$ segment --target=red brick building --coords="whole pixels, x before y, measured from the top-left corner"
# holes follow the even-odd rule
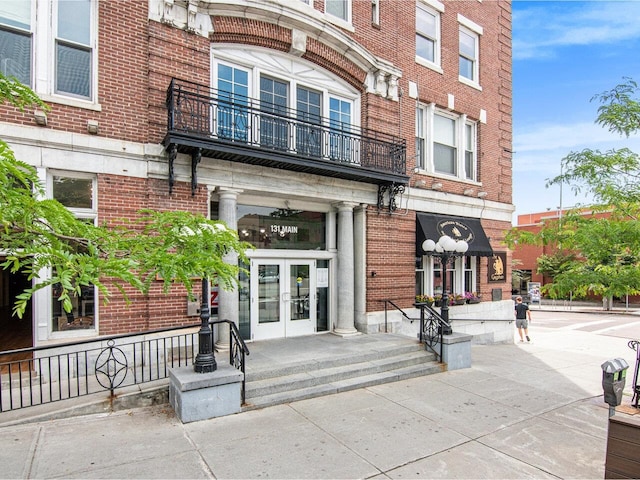
[[[537,272],[537,259],[543,255],[552,256],[558,251],[557,246],[552,244],[540,246],[536,245],[527,245],[517,244],[513,250],[512,256],[515,267],[524,273],[521,279],[513,278],[512,283],[512,294],[518,294],[523,295],[528,293],[527,286],[528,282],[537,282],[542,286],[554,280]],[[562,221],[562,217],[568,214],[569,210],[558,210],[518,215],[516,227],[521,230],[533,233],[539,233],[545,222],[557,222]],[[596,218],[608,218],[609,212],[599,212],[595,213],[590,209],[586,208],[580,211],[585,215],[592,216]],[[600,299],[600,297],[593,296],[592,299]]]
[[[470,251],[445,269],[450,292],[478,291],[482,296],[486,315],[496,317],[511,311],[509,270],[493,268],[510,264],[510,254],[501,241],[512,217],[511,146],[511,2],[347,0],[82,0],[74,2],[29,0],[0,5],[0,70],[31,86],[51,107],[51,112],[20,112],[0,106],[1,136],[14,148],[17,157],[37,167],[49,195],[66,204],[79,217],[102,223],[133,216],[141,208],[190,210],[223,220],[256,247],[237,290],[217,292],[218,315],[237,321],[245,338],[256,339],[330,332],[342,334],[381,331],[385,298],[410,309],[416,293],[438,293],[442,288],[442,266],[422,250],[422,241],[445,231],[469,242]],[[127,306],[116,294],[106,306],[90,288],[77,300],[71,318],[62,314],[51,289],[39,291],[30,306],[33,344],[194,322],[184,291],[177,288],[163,296],[159,286],[148,298],[133,294],[133,303]],[[25,279],[3,272],[0,330],[13,328],[9,315],[11,302]]]

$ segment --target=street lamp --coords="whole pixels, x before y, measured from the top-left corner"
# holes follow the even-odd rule
[[[194,362],[194,371],[197,373],[208,373],[216,371],[217,365],[213,351],[213,333],[209,323],[210,315],[210,304],[209,279],[207,275],[202,275],[202,299],[200,311],[201,326],[198,335],[198,353]],[[193,229],[188,226],[183,226],[176,232],[178,237],[185,240],[208,232],[214,234],[227,228],[221,224],[211,225],[203,222]]]
[[[456,257],[464,255],[468,249],[468,243],[463,240],[457,240],[453,239],[447,235],[442,235],[437,242],[431,239],[427,239],[422,243],[422,248],[425,253],[431,256],[439,257],[441,260],[443,280],[442,285],[441,316],[447,325],[449,324],[449,299],[446,282],[447,278],[447,267],[450,260]],[[446,334],[452,333],[449,326],[446,332],[442,331]]]
[[[198,334],[199,342],[199,350],[194,363],[194,371],[198,373],[208,373],[216,371],[217,365],[213,351],[212,331],[209,324],[210,314],[210,304],[209,281],[208,277],[204,276],[202,280],[202,301],[200,311],[201,326]]]

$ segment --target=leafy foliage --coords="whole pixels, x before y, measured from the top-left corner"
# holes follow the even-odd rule
[[[561,220],[545,223],[538,233],[520,231],[516,228],[508,232],[506,240],[509,245],[521,244],[555,245],[558,249],[557,255],[539,258],[538,271],[553,276],[553,283],[545,285],[542,291],[555,298],[565,296],[571,292],[575,297],[596,294],[608,298],[640,293],[640,224],[638,220],[640,211],[640,156],[626,148],[604,152],[588,149],[578,152],[572,152],[562,159],[562,174],[548,181],[548,185],[566,183],[575,191],[588,190],[598,202],[589,212],[577,209],[565,215]],[[636,97],[639,91],[636,81],[626,79],[612,90],[595,96],[602,104],[599,108],[596,123],[628,137],[640,130],[640,103]]]
[[[238,277],[237,257],[246,262],[244,251],[252,246],[239,240],[237,234],[220,221],[210,221],[203,216],[181,211],[160,212],[149,210],[141,211],[135,219],[121,219],[116,226],[97,226],[78,219],[58,201],[45,198],[45,192],[36,170],[28,164],[17,159],[7,143],[0,139],[0,250],[5,258],[0,267],[14,273],[22,271],[34,285],[18,295],[13,314],[22,316],[30,299],[36,291],[48,286],[59,285],[59,300],[68,313],[72,308],[72,297],[81,293],[82,287],[97,286],[106,302],[110,294],[109,286],[114,285],[126,297],[126,285],[146,294],[157,279],[162,279],[165,294],[174,283],[184,284],[191,295],[193,283],[199,277],[215,277],[222,288],[233,289]],[[0,98],[21,110],[33,106],[46,107],[29,88],[0,74]]]

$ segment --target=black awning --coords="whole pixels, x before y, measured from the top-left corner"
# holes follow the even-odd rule
[[[447,235],[456,240],[463,240],[467,242],[469,246],[466,256],[493,256],[493,251],[479,219],[462,217],[420,213],[418,211],[416,222],[416,253],[419,257],[425,254],[422,248],[423,241],[430,238],[436,242],[443,235]]]

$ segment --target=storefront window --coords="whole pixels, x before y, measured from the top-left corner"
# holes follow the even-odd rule
[[[425,256],[421,257],[416,257],[415,272],[416,283],[415,288],[416,295],[441,295],[443,292],[443,276],[441,258]],[[463,294],[466,292],[473,292],[477,290],[476,283],[476,256],[465,256],[449,262],[446,274],[447,274],[446,285],[449,294]]]
[[[96,188],[96,181],[94,176],[76,175],[52,175],[49,186],[52,198],[58,201],[70,210],[78,219],[90,223],[95,223],[97,216],[96,198],[95,194]],[[66,313],[59,299],[61,291],[60,284],[52,285],[51,294],[52,332],[94,329],[96,314],[95,309],[97,297],[96,288],[92,285],[82,286],[79,294],[71,297],[72,310]]]

